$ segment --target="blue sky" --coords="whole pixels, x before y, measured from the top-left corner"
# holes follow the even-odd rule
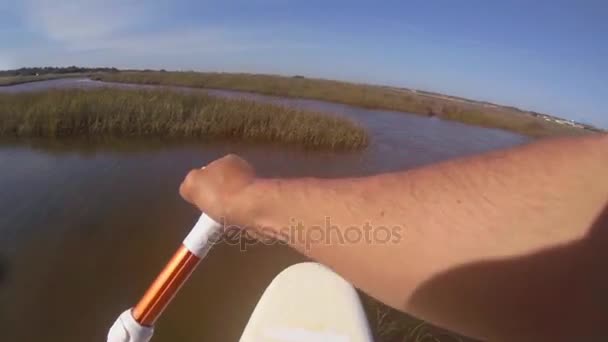
[[[196,0],[24,0],[14,1],[0,0],[0,69],[45,65],[71,65],[179,69],[294,74],[411,87],[500,103],[562,116],[608,128],[608,13],[608,0],[507,1],[394,1]]]

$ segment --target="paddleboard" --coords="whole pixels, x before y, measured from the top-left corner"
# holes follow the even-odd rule
[[[328,268],[317,263],[309,262],[293,265],[277,275],[267,288],[256,306],[241,337],[241,342],[371,342],[372,338],[367,320],[359,297],[353,286]]]

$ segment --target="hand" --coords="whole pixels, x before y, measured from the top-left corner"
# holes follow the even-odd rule
[[[238,156],[231,154],[214,161],[202,169],[195,169],[190,171],[180,186],[180,194],[185,200],[194,205],[218,222],[228,225],[236,225],[244,227],[252,223],[251,214],[254,200],[245,195],[248,189],[256,179],[255,172],[250,164]]]

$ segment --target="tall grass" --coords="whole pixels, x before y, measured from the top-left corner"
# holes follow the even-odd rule
[[[60,137],[97,136],[157,136],[177,138],[214,139],[233,139],[251,141],[273,142],[303,146],[307,148],[358,149],[367,145],[368,137],[364,129],[349,120],[320,113],[303,111],[270,104],[262,104],[245,100],[224,99],[200,94],[189,94],[163,90],[131,90],[109,89],[85,90],[72,89],[68,90],[53,90],[36,93],[0,94],[0,137]]]
[[[457,334],[435,326],[389,307],[365,295],[361,295],[375,340],[391,342],[393,341],[404,342],[425,342],[429,341],[440,342],[475,342],[476,340],[463,336]]]
[[[488,104],[457,99],[396,88],[358,84],[327,80],[298,77],[285,77],[269,75],[182,72],[121,72],[97,75],[96,79],[107,81],[145,84],[185,86],[203,88],[215,88],[254,92],[272,95],[316,99],[353,105],[368,108],[402,111],[418,114],[438,117],[484,127],[503,129],[535,137],[586,133],[584,129],[549,122],[525,112],[508,107],[494,106]]]

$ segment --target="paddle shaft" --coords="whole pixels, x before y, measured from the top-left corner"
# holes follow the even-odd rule
[[[132,310],[133,318],[141,325],[150,327],[154,325],[156,321],[183,285],[188,279],[199,263],[201,259],[189,250],[182,244],[150,286],[143,296]]]
[[[182,244],[154,281],[134,308],[124,311],[113,324],[108,333],[107,342],[148,342],[152,337],[154,331],[153,326],[174,297],[195,269],[200,261],[205,256],[221,234],[221,225],[203,213],[193,228],[184,240]]]

